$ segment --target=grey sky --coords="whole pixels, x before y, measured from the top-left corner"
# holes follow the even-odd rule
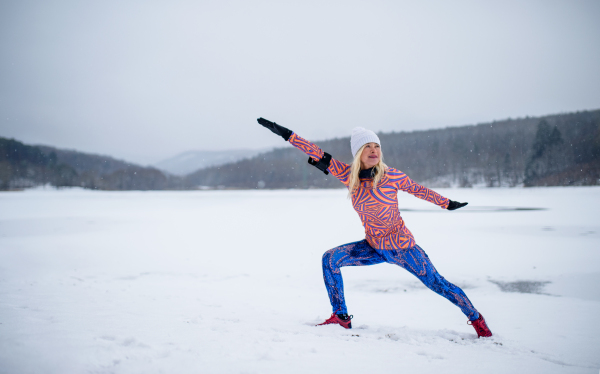
[[[13,137],[27,143],[45,144],[114,156],[143,164],[156,162],[184,151],[283,146],[283,141],[257,125],[256,118],[263,115],[313,140],[349,135],[355,125],[378,131],[398,131],[462,125],[501,119],[600,108],[600,1],[271,1],[4,1],[0,2],[0,136]]]

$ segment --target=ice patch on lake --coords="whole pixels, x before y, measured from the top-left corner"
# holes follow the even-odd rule
[[[491,282],[495,284],[499,287],[501,291],[506,292],[530,293],[537,294],[541,294],[545,286],[551,282],[547,281],[529,281],[521,280],[510,282],[506,282],[490,280]]]

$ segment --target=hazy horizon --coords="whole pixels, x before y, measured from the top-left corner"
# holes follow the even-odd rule
[[[105,155],[146,166],[190,150],[252,149],[285,146],[282,140],[256,124],[257,116],[271,119],[313,141],[348,136],[352,128],[359,125],[377,131],[409,131],[461,126],[506,119],[599,109],[600,100],[600,1],[545,1],[486,3],[472,1],[411,3],[403,1],[351,2],[191,1],[183,0],[171,2],[83,3],[73,1],[12,3],[0,3],[0,38],[3,48],[0,64],[0,135],[24,142]]]

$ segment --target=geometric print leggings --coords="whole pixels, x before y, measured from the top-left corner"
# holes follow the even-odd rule
[[[437,272],[427,255],[418,245],[405,250],[380,250],[372,248],[366,240],[350,243],[328,250],[323,256],[323,276],[334,314],[348,313],[345,302],[342,277],[340,268],[344,266],[361,266],[378,264],[385,262],[398,265],[405,269],[418,278],[430,289],[447,299],[455,305],[472,321],[479,318],[479,314],[463,291],[455,285],[449,282]]]

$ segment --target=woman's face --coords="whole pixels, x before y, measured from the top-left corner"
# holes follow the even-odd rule
[[[378,164],[381,158],[381,149],[379,144],[372,142],[365,145],[360,157],[361,165],[361,169],[365,170],[370,168]]]

